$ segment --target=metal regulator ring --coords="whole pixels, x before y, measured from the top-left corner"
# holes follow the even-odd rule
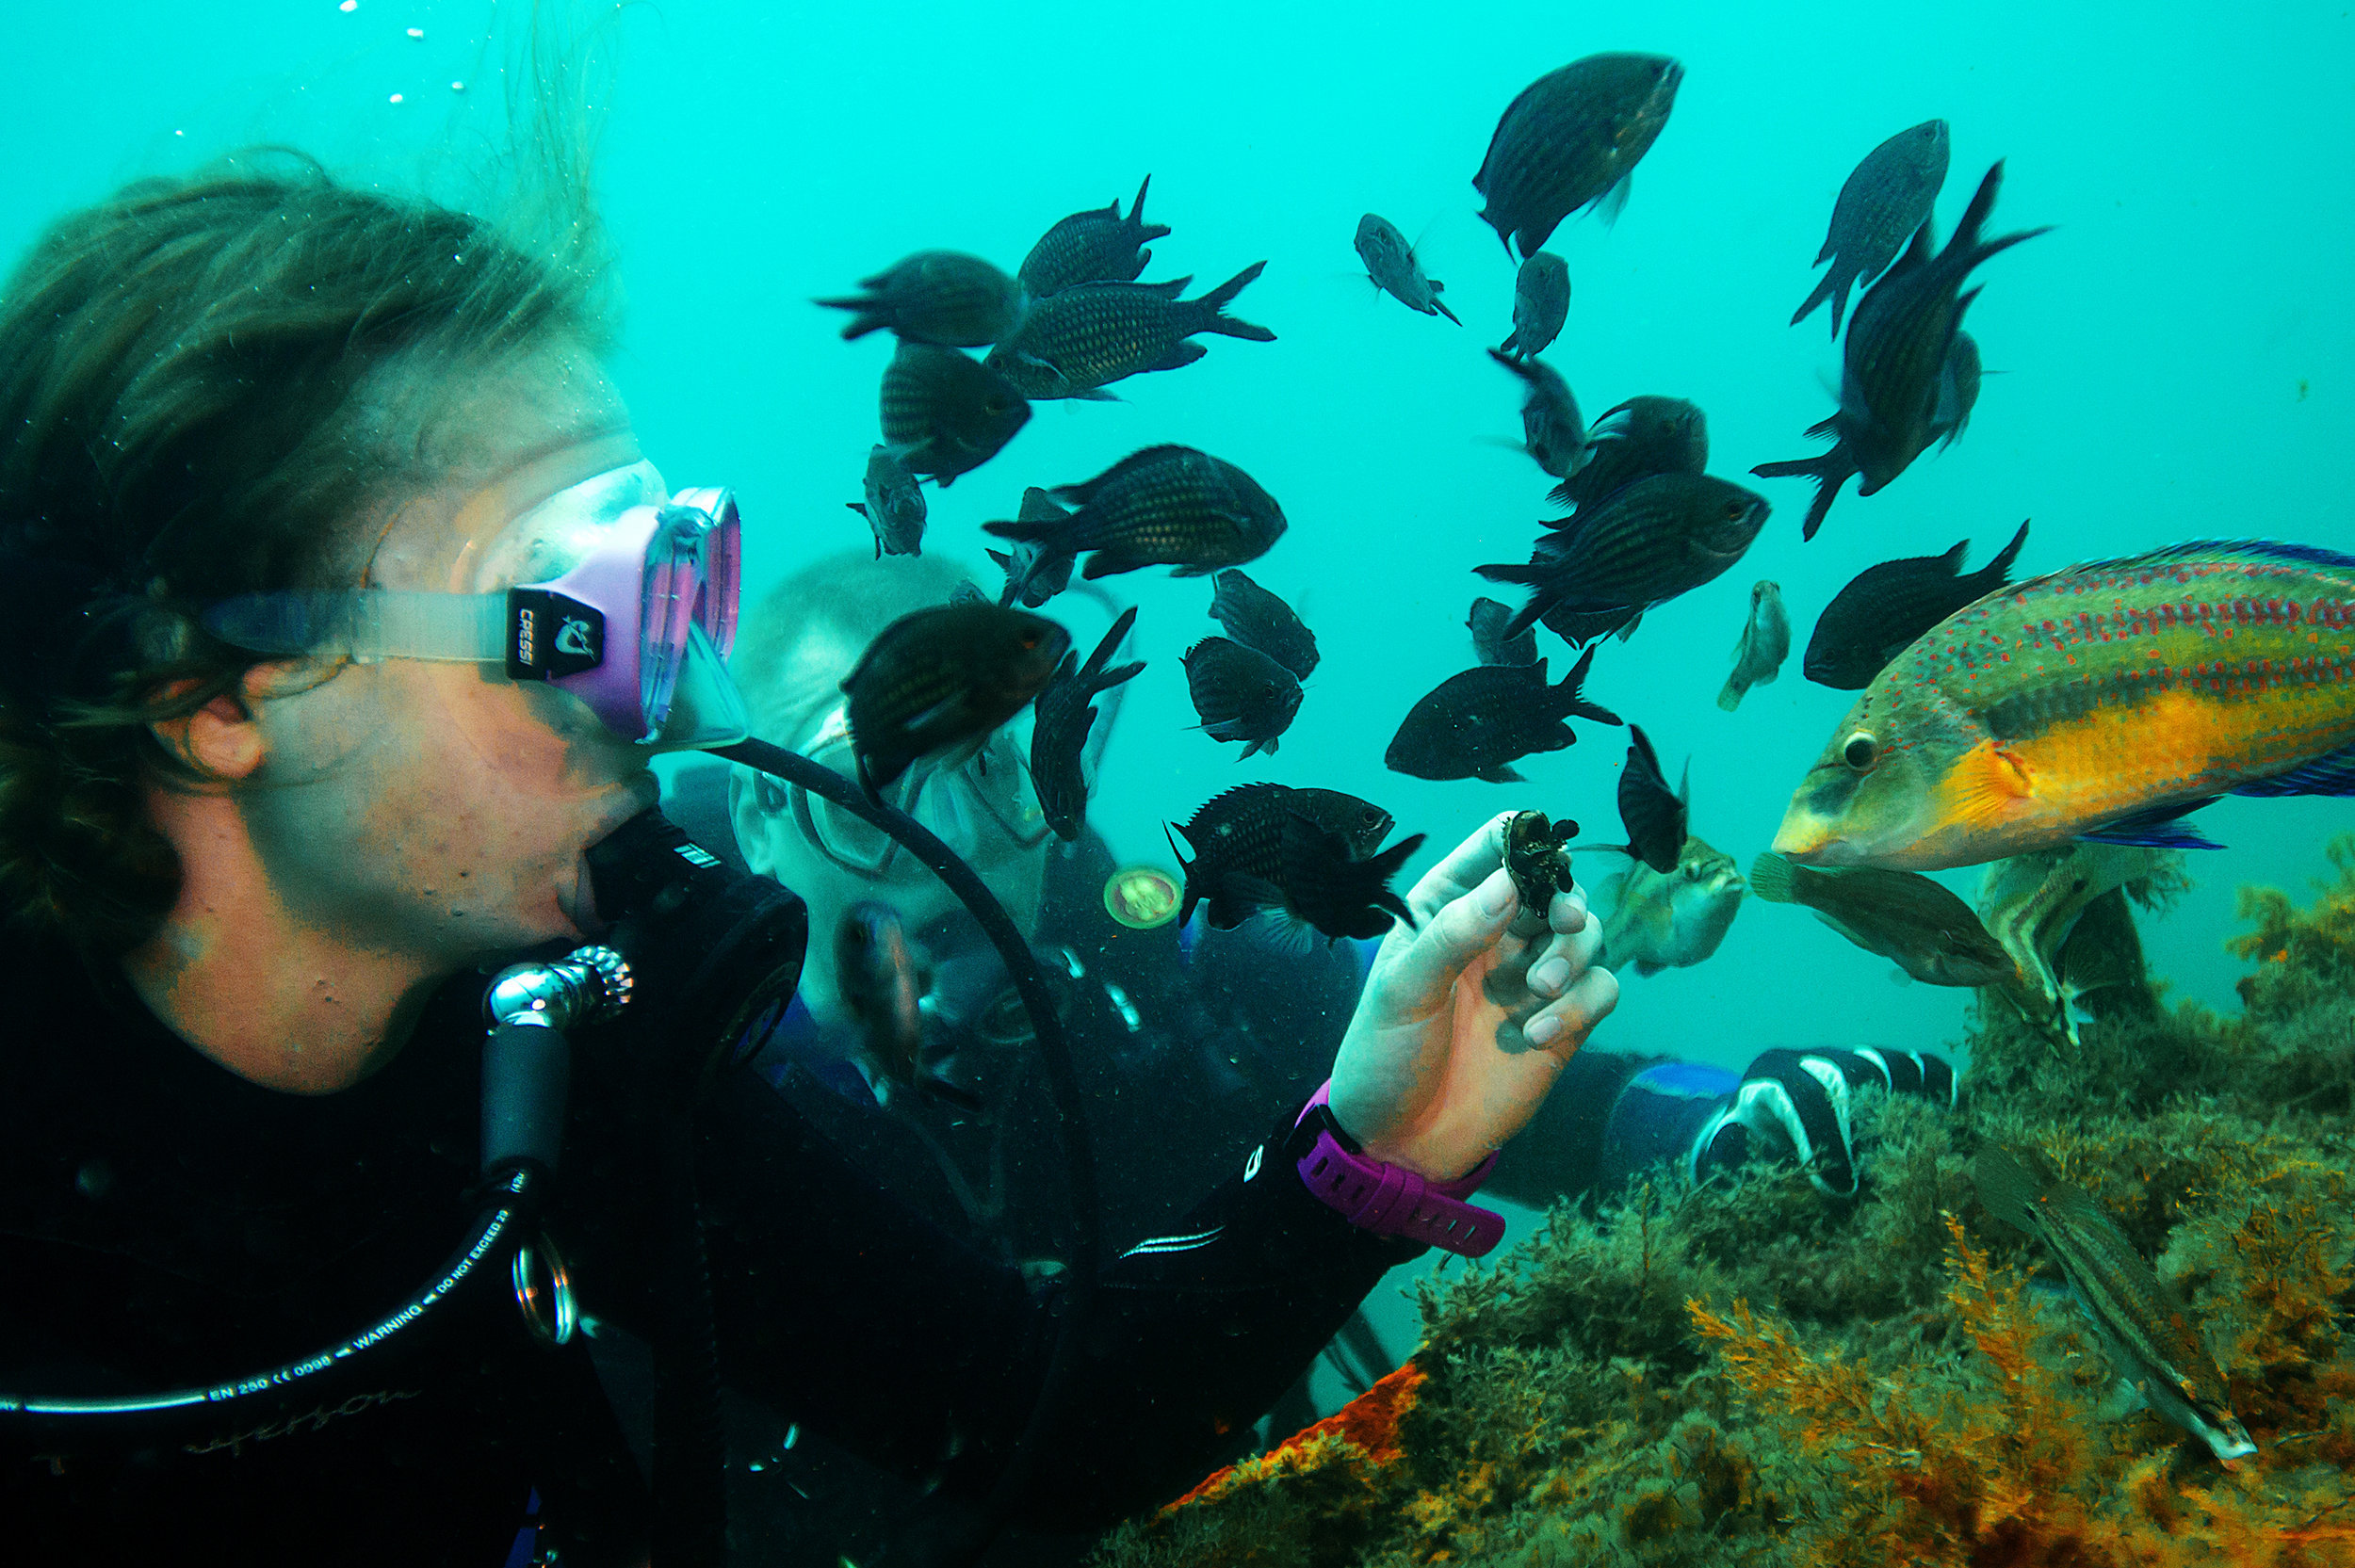
[[[543,1233],[524,1242],[515,1251],[512,1269],[514,1291],[519,1310],[534,1339],[550,1349],[569,1343],[578,1325],[578,1314],[567,1266],[551,1239]]]

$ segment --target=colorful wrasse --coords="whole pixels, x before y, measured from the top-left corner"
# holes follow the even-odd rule
[[[2204,541],[2067,571],[2005,588],[1951,615],[1894,659],[1870,684],[1795,792],[1773,847],[1799,864],[1931,869],[1976,864],[2084,839],[2167,848],[2215,848],[2177,819],[2222,795],[2355,794],[2355,557],[2292,543]]]

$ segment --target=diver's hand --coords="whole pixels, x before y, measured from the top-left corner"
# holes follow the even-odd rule
[[[1369,1155],[1439,1181],[1460,1178],[1518,1132],[1541,1104],[1561,1069],[1618,999],[1616,978],[1596,964],[1600,924],[1588,916],[1583,888],[1558,895],[1547,914],[1523,911],[1502,859],[1507,812],[1493,818],[1421,880],[1407,899],[1419,925],[1394,927],[1383,942],[1337,1057],[1330,1093],[1331,1114]]]

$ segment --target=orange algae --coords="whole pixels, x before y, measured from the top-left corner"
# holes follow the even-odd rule
[[[1298,1464],[1305,1456],[1327,1449],[1327,1439],[1345,1441],[1357,1458],[1372,1465],[1385,1465],[1399,1457],[1398,1421],[1413,1408],[1426,1374],[1412,1359],[1378,1381],[1335,1414],[1304,1429],[1260,1455],[1212,1473],[1185,1495],[1167,1506],[1164,1511],[1213,1499],[1242,1481],[1258,1480],[1275,1470]]]

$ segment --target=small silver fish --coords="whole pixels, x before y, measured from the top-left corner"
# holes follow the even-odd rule
[[[1513,314],[1514,331],[1500,347],[1500,351],[1525,361],[1542,352],[1555,340],[1566,321],[1571,288],[1566,262],[1551,252],[1539,251],[1523,262],[1517,276]]]
[[[1663,875],[1641,862],[1603,884],[1602,951],[1598,962],[1614,969],[1632,962],[1640,975],[1649,977],[1667,967],[1690,967],[1716,952],[1736,915],[1746,886],[1731,857],[1694,836],[1687,836],[1675,869]]]
[[[1441,315],[1460,326],[1460,320],[1438,297],[1445,285],[1424,274],[1410,244],[1393,223],[1376,214],[1367,213],[1362,217],[1356,234],[1355,246],[1375,286],[1422,315]]]
[[[1537,655],[1535,629],[1525,629],[1514,639],[1502,636],[1504,627],[1511,622],[1514,613],[1510,606],[1484,597],[1473,600],[1467,622],[1478,662],[1485,665],[1501,664],[1525,665],[1536,663]]]
[[[843,1002],[856,1025],[869,1060],[891,1083],[913,1091],[919,1079],[923,1027],[920,1001],[928,983],[898,910],[879,901],[862,900],[845,912],[834,935],[837,986]]]
[[[1716,704],[1725,711],[1735,711],[1751,687],[1774,683],[1790,650],[1791,629],[1778,582],[1762,579],[1751,590],[1749,613],[1733,652],[1733,669],[1719,694]]]
[[[1981,1201],[1993,1217],[2041,1240],[2061,1269],[2120,1380],[2162,1416],[2205,1442],[2218,1461],[2229,1463],[2257,1450],[2233,1410],[2225,1380],[2198,1329],[2106,1211],[2084,1189],[2048,1171],[2038,1171],[2000,1144],[1983,1144],[1974,1158],[1973,1178]]]
[[[871,447],[864,478],[864,502],[845,503],[867,521],[875,538],[877,558],[886,555],[920,556],[927,517],[927,503],[917,481],[889,446],[878,444]]]
[[[870,1082],[878,1085],[878,1097],[886,1102],[895,1091],[948,1100],[967,1109],[979,1109],[982,1101],[970,1091],[936,1074],[927,1059],[924,997],[932,983],[932,972],[893,905],[875,900],[861,900],[845,912],[833,936],[837,990],[858,1031]]]
[[[2061,953],[2086,910],[2104,895],[2150,873],[2166,852],[2141,847],[2081,842],[2010,857],[1990,864],[1982,878],[1977,907],[1983,925],[2017,963],[2028,1002],[2041,1005],[2022,1007],[2028,1017],[2076,1044],[2079,1039],[2078,1024],[2066,1000],[2058,965]]]

